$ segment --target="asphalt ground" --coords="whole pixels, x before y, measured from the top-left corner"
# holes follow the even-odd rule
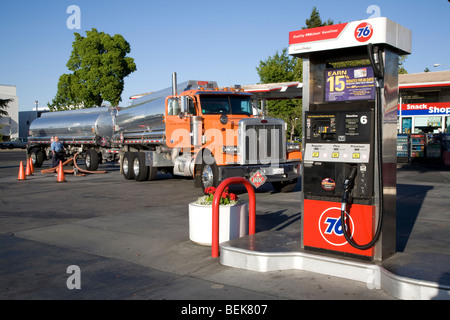
[[[56,174],[43,174],[39,171],[50,166],[49,160],[24,181],[18,181],[19,162],[26,159],[24,151],[0,151],[0,300],[128,300],[177,301],[176,306],[170,308],[171,313],[182,316],[184,312],[199,312],[201,306],[213,301],[220,304],[224,316],[227,302],[268,305],[267,315],[274,301],[323,300],[396,300],[382,290],[373,288],[367,284],[299,270],[276,271],[264,273],[232,268],[221,265],[218,259],[211,258],[211,247],[198,245],[189,240],[188,204],[199,197],[199,190],[194,188],[192,180],[159,174],[156,181],[137,182],[124,180],[117,164],[109,163],[100,166],[108,173],[80,176],[66,175],[66,182],[58,184]],[[450,178],[450,171],[442,167],[417,165],[402,165],[397,170],[398,193],[397,198],[397,252],[410,253],[433,251],[450,258],[450,221],[448,189]],[[292,193],[275,193],[269,184],[256,190],[256,232],[275,230],[300,233],[300,183]],[[243,200],[247,199],[244,187],[231,186],[231,191],[237,193]],[[79,283],[81,288],[69,288],[71,283]],[[78,266],[79,272],[70,271],[69,266]],[[450,276],[448,272],[441,275],[447,281]]]

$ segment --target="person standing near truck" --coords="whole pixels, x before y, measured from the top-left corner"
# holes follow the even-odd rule
[[[52,159],[52,168],[53,168],[59,165],[59,163],[63,158],[63,153],[62,153],[65,149],[64,145],[60,142],[59,143],[59,138],[56,136],[55,135],[53,142],[51,143]]]

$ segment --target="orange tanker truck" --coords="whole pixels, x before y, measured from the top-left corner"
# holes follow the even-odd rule
[[[286,142],[285,124],[283,120],[256,116],[255,103],[252,94],[245,92],[238,88],[218,88],[217,83],[213,81],[188,81],[178,84],[174,73],[172,87],[143,96],[132,101],[131,106],[120,110],[115,117],[113,143],[120,148],[121,171],[125,179],[140,181],[155,179],[158,171],[168,172],[176,176],[194,177],[195,186],[205,189],[212,186],[216,186],[228,177],[246,177],[257,187],[266,182],[270,182],[277,191],[287,191],[292,190],[300,176],[301,153],[298,144],[290,144]]]

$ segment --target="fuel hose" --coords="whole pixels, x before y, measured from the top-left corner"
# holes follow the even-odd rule
[[[375,76],[377,78],[376,85],[376,119],[377,133],[376,137],[377,141],[377,154],[378,170],[379,192],[379,214],[376,232],[373,238],[369,243],[362,245],[357,243],[349,236],[345,222],[346,209],[350,195],[352,185],[344,191],[341,209],[341,223],[344,236],[348,243],[353,247],[360,250],[367,250],[374,246],[378,239],[381,233],[383,221],[383,187],[382,164],[382,145],[380,139],[382,128],[383,115],[382,111],[381,86],[379,81],[384,78],[384,70],[383,61],[380,55],[374,59],[374,49],[372,43],[368,47],[369,58],[373,67]],[[377,55],[380,54],[377,47]]]
[[[76,160],[78,153],[76,153],[73,157],[63,162],[63,166],[64,166],[73,161],[73,164],[80,174],[76,174],[78,175],[91,174],[104,174],[108,172],[106,170],[100,171],[91,171],[83,169],[79,167]],[[54,167],[55,168],[44,169],[40,172],[44,174],[49,173],[53,173],[58,172],[58,167]],[[65,168],[64,173],[70,174],[74,174],[76,170],[72,169],[66,169]]]

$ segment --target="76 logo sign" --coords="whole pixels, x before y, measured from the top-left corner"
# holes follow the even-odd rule
[[[355,37],[357,41],[362,42],[366,42],[370,40],[373,34],[373,28],[371,24],[365,22],[358,25],[355,30]]]
[[[341,209],[337,207],[332,207],[325,210],[320,216],[318,225],[320,233],[323,239],[330,244],[334,246],[344,246],[347,242],[343,234],[341,219]],[[351,237],[353,236],[354,228],[354,224],[353,220],[350,215],[346,212],[346,219],[349,219],[350,227],[352,231]]]
[[[324,232],[326,234],[333,234],[333,233],[338,236],[344,235],[343,234],[341,220],[340,218],[335,218],[329,217],[325,220],[325,224],[329,225],[328,226]]]

